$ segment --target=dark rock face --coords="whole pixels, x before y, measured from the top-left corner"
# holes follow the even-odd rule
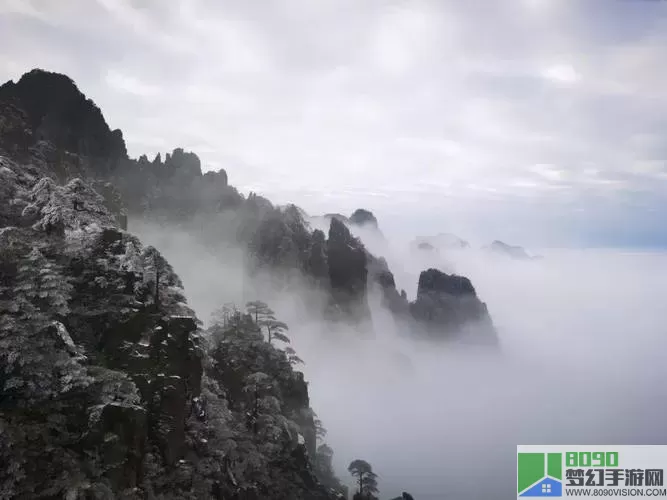
[[[361,319],[369,316],[369,312],[366,297],[366,292],[368,272],[367,267],[367,253],[361,242],[352,236],[348,228],[336,218],[331,218],[327,247],[330,285],[334,304],[352,318]]]
[[[119,130],[111,131],[98,108],[80,92],[72,80],[64,75],[40,70],[34,70],[23,75],[18,82],[8,82],[0,87],[0,100],[13,102],[26,113],[28,127],[34,141],[44,140],[50,142],[59,150],[74,151],[92,158],[103,158],[115,162],[127,156],[124,140]]]
[[[211,356],[217,368],[211,375],[214,381],[225,389],[225,397],[230,418],[244,427],[243,440],[237,438],[235,447],[224,444],[230,475],[237,479],[250,478],[258,488],[255,494],[259,500],[305,498],[316,500],[330,500],[336,496],[321,485],[313,468],[313,459],[316,453],[316,432],[314,414],[309,405],[308,389],[302,373],[294,370],[284,352],[265,341],[250,316],[240,316],[225,326],[218,324],[210,330],[218,343]]]
[[[305,269],[308,274],[314,278],[316,282],[322,286],[328,285],[329,273],[326,238],[323,232],[319,230],[314,230],[312,235],[310,248],[308,254],[308,258]]]
[[[346,224],[350,222],[348,218],[345,216],[341,214],[337,213],[328,213],[323,216],[327,219],[336,219],[341,222]]]
[[[191,152],[186,152],[181,148],[175,148],[170,156],[168,153],[164,165],[164,169],[172,175],[178,175],[187,178],[202,177],[201,163],[197,155]]]
[[[46,163],[48,175],[64,182],[76,177],[112,183],[123,199],[123,205],[129,212],[160,216],[168,212],[172,219],[189,217],[196,213],[215,211],[238,206],[242,200],[238,192],[227,184],[227,173],[223,169],[202,175],[201,163],[197,155],[178,148],[167,154],[163,163],[159,154],[152,163],[144,155],[136,161],[128,158],[123,137],[119,130],[110,130],[99,108],[82,94],[71,79],[64,75],[34,69],[15,83],[10,81],[0,87],[0,148],[16,159],[28,160],[36,156]]]
[[[317,262],[317,256],[312,254],[317,252],[317,248],[313,249],[313,240],[298,209],[294,206],[290,205],[284,209],[274,208],[269,205],[264,207],[258,205],[254,220],[247,220],[242,229],[244,233],[240,239],[248,241],[248,248],[253,260],[251,266],[271,269],[276,278],[280,278],[285,283],[289,282],[291,276],[300,271],[307,272],[314,266],[313,272],[322,273],[321,262]],[[312,256],[316,261],[311,261]]]
[[[368,263],[369,279],[380,287],[382,294],[382,304],[399,317],[403,317],[409,313],[409,305],[404,290],[401,295],[396,288],[395,279],[384,258],[377,258],[368,253],[367,256]]]
[[[350,223],[361,226],[365,225],[369,225],[375,228],[378,228],[378,222],[376,218],[373,213],[367,210],[359,208],[349,218]]]
[[[152,448],[158,453],[157,461],[165,466],[183,456],[186,447],[185,432],[191,399],[200,392],[202,372],[201,355],[196,336],[197,326],[179,291],[180,281],[157,251],[142,247],[138,240],[114,228],[114,217],[105,210],[103,199],[78,179],[60,187],[46,177],[38,181],[15,164],[3,158],[6,178],[12,182],[13,199],[3,199],[1,212],[7,214],[6,204],[23,206],[23,212],[30,212],[30,225],[0,231],[0,251],[7,266],[2,268],[0,339],[3,349],[0,365],[5,376],[1,376],[0,426],[5,430],[0,438],[0,449],[13,449],[9,477],[0,473],[0,491],[16,497],[53,495],[62,496],[69,492],[120,491],[141,486],[145,453]],[[87,484],[69,484],[67,477],[87,477]],[[14,357],[19,348],[21,361]],[[1,454],[0,462],[11,455]]]
[[[11,101],[5,101],[0,98],[0,148],[8,152],[15,157],[26,157],[30,147],[34,142],[33,133],[28,123],[28,117],[24,110]]]
[[[304,498],[327,500],[333,497],[324,491],[308,468],[316,436],[305,380],[293,372],[284,354],[261,367],[280,380],[281,400],[304,437],[303,450],[293,449],[287,462],[271,463],[267,458],[273,447],[242,449],[249,437],[227,421],[224,397],[234,391],[233,381],[224,374],[228,359],[221,358],[217,367],[205,361],[207,354],[201,347],[197,320],[185,303],[180,280],[155,248],[142,246],[137,239],[115,227],[116,220],[106,207],[105,199],[78,178],[61,187],[51,179],[34,176],[32,170],[0,156],[0,170],[6,195],[0,198],[0,482],[1,498],[174,498],[254,498],[258,500]],[[259,460],[267,474],[259,481],[254,475],[252,464]],[[235,457],[235,466],[225,462],[221,449]],[[211,382],[213,376],[229,384],[229,388]],[[259,358],[250,351],[244,353],[255,363]],[[49,169],[41,164],[34,173]]]
[[[127,223],[126,213],[165,217],[171,221],[189,221],[200,214],[234,212],[238,241],[248,245],[258,261],[276,270],[305,272],[331,294],[332,310],[353,321],[368,319],[367,288],[379,285],[386,306],[401,318],[416,318],[441,339],[471,323],[490,323],[485,309],[468,280],[430,270],[420,279],[418,299],[410,305],[403,290],[399,295],[394,278],[384,259],[373,257],[346,227],[350,219],[332,215],[327,239],[322,231],[311,232],[298,207],[275,208],[267,199],[251,194],[245,199],[229,184],[225,170],[202,174],[200,158],[179,148],[163,158],[128,160],[120,131],[110,131],[97,107],[80,93],[70,78],[37,70],[0,87],[0,498],[69,498],[291,500],[330,500],[338,495],[321,485],[313,468],[316,438],[315,420],[304,375],[292,369],[293,359],[267,343],[251,320],[212,351],[201,340],[198,320],[187,306],[179,277],[160,253],[117,227]],[[352,217],[354,224],[374,223],[373,215],[359,209]],[[245,417],[254,407],[259,415],[256,432]],[[272,382],[263,387],[258,381],[265,377]]]
[[[465,277],[454,275],[448,275],[435,269],[429,269],[420,274],[418,285],[418,298],[432,293],[452,295],[456,297],[471,296],[476,296],[476,292],[469,279]]]
[[[469,327],[474,327],[481,332],[477,336],[482,343],[496,343],[496,336],[485,304],[479,300],[469,279],[461,276],[446,274],[436,269],[429,269],[420,273],[417,300],[409,305],[413,317],[422,324],[435,336],[443,338],[459,336]]]
[[[154,214],[166,209],[172,219],[241,206],[262,221],[275,210],[267,200],[252,196],[245,200],[228,184],[225,170],[202,175],[199,157],[179,149],[151,162],[144,156],[137,161],[127,159],[121,133],[109,131],[98,109],[81,95],[68,77],[36,71],[0,88],[0,498],[70,498],[291,500],[295,499],[330,500],[338,496],[321,485],[312,469],[316,438],[315,422],[303,373],[292,371],[293,360],[260,338],[239,349],[223,352],[215,361],[200,340],[200,324],[186,304],[179,278],[158,251],[117,228],[126,224],[126,209]],[[299,210],[292,206],[278,212],[279,256],[287,266],[310,266],[313,275],[329,278],[324,233],[310,235]],[[250,434],[234,408],[245,410],[246,387],[234,385],[260,368],[276,381],[277,393],[264,400],[273,435]],[[268,230],[271,245],[275,227]]]
[[[296,207],[276,208],[266,198],[250,193],[246,200],[229,184],[225,170],[202,174],[202,164],[196,155],[177,148],[163,157],[159,153],[151,162],[145,155],[135,161],[127,158],[120,132],[110,130],[98,108],[81,94],[72,81],[65,76],[36,70],[25,75],[17,83],[9,82],[0,88],[0,148],[16,157],[27,158],[25,172],[36,177],[48,177],[66,182],[77,177],[85,179],[102,195],[104,207],[115,216],[108,223],[127,227],[128,213],[149,217],[164,217],[175,222],[188,222],[199,216],[223,212],[234,213],[236,240],[248,246],[253,259],[253,265],[267,268],[281,280],[287,282],[300,273],[310,277],[317,287],[331,295],[329,312],[354,321],[370,317],[366,295],[369,284],[380,286],[384,305],[398,317],[414,316],[421,321],[439,308],[444,315],[437,323],[449,327],[477,316],[463,306],[469,299],[455,294],[457,302],[445,301],[450,311],[444,314],[445,306],[424,306],[432,297],[421,292],[416,303],[410,306],[404,291],[397,291],[393,274],[383,259],[372,256],[348,229],[348,225],[377,227],[377,220],[369,210],[358,209],[348,218],[339,214],[326,214],[330,222],[328,240],[322,231],[311,231],[305,222],[303,212]],[[22,198],[12,183],[1,183],[0,193],[8,198],[18,197],[18,202],[6,206],[0,216],[2,223],[30,226],[39,219],[35,206]],[[43,229],[54,235],[63,235],[66,222],[60,216],[43,220]],[[448,247],[465,248],[468,243],[452,235],[437,235],[436,240]],[[70,218],[80,218],[81,200],[72,192],[72,207],[59,213]],[[55,184],[44,182],[36,195],[42,197],[53,191]],[[436,242],[428,241],[422,248],[435,248]],[[216,228],[201,226],[201,235]],[[7,170],[0,169],[0,177],[12,176]]]
[[[163,162],[159,153],[151,163],[143,156],[138,161],[130,160],[123,162],[110,179],[122,194],[128,208],[131,213],[149,217],[167,217],[172,220],[180,221],[187,220],[200,213],[210,213],[237,207],[243,202],[242,196],[232,187],[228,185],[227,172],[223,169],[203,174],[200,160],[196,154],[178,148],[167,154]]]

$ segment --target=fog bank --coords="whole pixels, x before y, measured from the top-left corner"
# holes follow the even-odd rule
[[[340,477],[348,480],[347,465],[356,457],[369,461],[379,476],[380,498],[389,499],[406,489],[418,500],[451,498],[459,500],[512,498],[515,487],[515,446],[519,444],[667,444],[667,405],[663,401],[667,369],[663,360],[666,344],[664,302],[667,292],[667,254],[590,251],[545,252],[545,260],[524,262],[489,256],[477,251],[446,251],[437,255],[411,251],[404,246],[372,241],[364,236],[370,248],[386,257],[399,285],[414,296],[418,271],[433,265],[469,276],[499,330],[502,350],[496,356],[407,340],[378,305],[377,297],[371,297],[375,337],[362,339],[353,333],[328,329],[292,295],[263,297],[290,326],[291,343],[307,364],[302,368],[310,382],[311,403],[326,427]],[[166,230],[134,221],[129,229],[160,249],[181,277],[190,303],[204,321],[224,301],[242,305],[252,291],[240,265],[242,253],[234,247],[209,252],[177,229]]]

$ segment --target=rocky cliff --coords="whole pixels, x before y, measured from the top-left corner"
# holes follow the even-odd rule
[[[256,337],[252,343],[210,342],[213,332],[203,332],[185,297],[179,278],[158,251],[119,228],[117,215],[110,210],[116,189],[91,170],[90,158],[71,153],[62,160],[90,177],[59,182],[63,170],[54,168],[54,159],[40,154],[57,148],[50,140],[72,148],[71,135],[55,133],[37,121],[25,122],[27,114],[6,103],[1,107],[12,111],[0,122],[13,133],[2,136],[0,159],[0,498],[137,499],[334,499],[338,494],[322,484],[315,468],[315,424],[303,375],[293,369],[286,354]],[[257,427],[248,426],[243,414],[248,404],[233,382],[238,378],[246,381],[261,369],[269,383],[278,380],[277,391],[265,396]],[[176,169],[186,168],[196,177],[197,163],[192,156],[176,154]],[[81,152],[107,154],[97,140],[114,140],[114,134],[90,142]],[[61,108],[36,107],[43,116],[69,117]],[[258,330],[250,318],[234,328],[242,333]],[[92,188],[108,186],[107,198]],[[26,137],[27,149],[11,140]],[[32,139],[35,131],[43,134],[39,142]]]
[[[277,208],[268,200],[251,192],[246,198],[228,183],[227,173],[223,170],[203,174],[200,160],[196,155],[177,148],[163,160],[160,154],[150,162],[144,155],[136,160],[127,158],[121,132],[110,130],[98,108],[78,90],[73,82],[63,75],[33,69],[16,83],[10,82],[0,87],[0,146],[8,155],[30,161],[36,157],[44,164],[48,175],[63,183],[77,176],[83,178],[104,196],[106,207],[111,210],[122,227],[127,216],[159,219],[194,226],[198,237],[203,237],[213,248],[232,233],[234,242],[248,248],[250,270],[267,269],[279,280],[288,281],[296,274],[304,275],[331,297],[327,312],[354,321],[368,318],[367,291],[369,284],[380,286],[384,304],[401,319],[416,319],[415,332],[422,331],[416,324],[424,324],[431,316],[420,313],[422,305],[409,306],[405,292],[396,289],[392,274],[384,260],[371,254],[349,231],[349,227],[369,227],[378,232],[378,221],[370,211],[358,208],[349,218],[338,214],[327,214],[328,234],[310,228],[304,212],[293,205]],[[429,329],[442,329],[442,338],[452,338],[452,328],[459,328],[473,311],[466,307],[456,310],[456,304],[439,301],[444,315],[453,315],[451,321],[439,321],[429,325]],[[225,214],[233,229],[220,230],[211,215]],[[471,323],[478,323],[477,312],[469,317]]]
[[[0,498],[161,498],[325,500],[336,498],[342,489],[331,469],[331,449],[315,442],[316,425],[303,375],[293,367],[296,357],[264,340],[258,323],[240,312],[205,333],[186,302],[180,279],[157,249],[145,246],[125,230],[127,216],[163,219],[197,226],[211,215],[223,215],[228,223],[223,231],[212,222],[197,236],[213,246],[229,236],[248,250],[250,269],[267,269],[284,281],[299,273],[330,297],[329,310],[354,322],[369,319],[367,293],[378,285],[386,307],[418,333],[425,331],[438,338],[453,338],[470,325],[484,324],[483,339],[496,339],[488,314],[468,280],[429,270],[420,276],[417,300],[410,304],[404,291],[399,292],[386,260],[372,255],[350,231],[348,224],[378,226],[372,213],[359,209],[350,218],[330,217],[328,231],[311,230],[303,211],[294,206],[278,207],[255,193],[245,197],[229,184],[225,170],[203,173],[199,157],[178,148],[163,158],[128,158],[121,132],[110,129],[99,109],[64,75],[35,70],[0,88]]]
[[[424,325],[429,333],[438,337],[445,331],[452,337],[460,337],[465,336],[464,340],[478,343],[496,345],[498,340],[485,303],[480,301],[473,286],[468,278],[444,273],[436,269],[428,269],[420,274],[418,285],[417,299],[410,306],[410,310],[414,319]]]

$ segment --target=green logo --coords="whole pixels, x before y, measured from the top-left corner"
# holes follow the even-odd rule
[[[562,480],[563,460],[562,453],[518,453],[517,458],[517,492],[519,497],[558,497],[562,496]]]

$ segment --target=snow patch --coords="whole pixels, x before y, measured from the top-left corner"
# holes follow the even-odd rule
[[[54,325],[60,338],[62,339],[70,353],[76,353],[77,349],[76,345],[64,325],[60,322],[55,322]]]

